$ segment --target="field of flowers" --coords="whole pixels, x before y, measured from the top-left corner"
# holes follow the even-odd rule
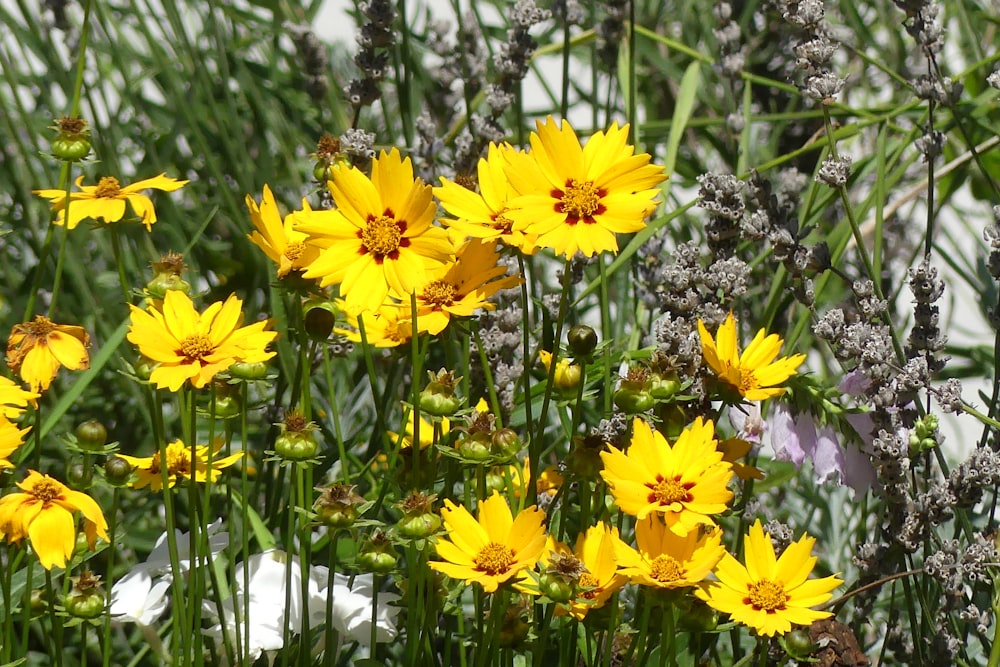
[[[1000,79],[996,7],[957,0],[722,0],[700,3],[612,0],[445,2],[398,0],[209,3],[46,0],[0,4],[0,329],[8,339],[0,376],[0,666],[407,665],[482,667],[1000,665],[997,491],[1000,484]],[[352,23],[354,42],[330,41],[319,17]]]

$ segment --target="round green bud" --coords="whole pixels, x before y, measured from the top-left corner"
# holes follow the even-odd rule
[[[421,411],[436,416],[449,416],[454,415],[457,410],[461,408],[462,404],[461,398],[453,394],[449,395],[434,389],[428,388],[420,392],[418,400]]]
[[[168,291],[175,290],[180,291],[185,294],[189,294],[191,290],[190,284],[179,275],[171,272],[158,273],[146,284],[145,288],[148,295],[155,299],[163,299]]]
[[[558,573],[546,572],[540,575],[538,583],[540,592],[554,601],[560,603],[567,603],[575,597],[577,587],[574,581],[567,577]]]
[[[653,396],[649,391],[629,389],[620,389],[614,393],[614,403],[625,413],[631,415],[642,413],[652,408],[655,404],[655,400]]]
[[[381,550],[369,550],[363,552],[358,555],[357,560],[360,567],[366,571],[383,575],[391,573],[395,569],[397,560],[395,554]]]
[[[101,451],[107,440],[107,428],[99,421],[91,419],[78,424],[74,432],[79,448],[90,451]]]
[[[786,651],[794,658],[804,658],[810,655],[815,647],[815,645],[807,631],[801,628],[796,628],[782,636],[782,642]]]
[[[287,431],[279,435],[275,442],[275,453],[282,458],[293,461],[302,461],[310,459],[316,455],[318,448],[318,441],[312,430],[306,431]]]
[[[586,357],[593,353],[598,343],[598,335],[592,327],[585,325],[575,325],[568,330],[567,337],[567,342],[570,350],[576,358]]]
[[[110,456],[104,465],[105,477],[109,484],[116,487],[123,487],[129,483],[132,473],[132,465],[124,459],[118,456]]]
[[[70,487],[76,490],[85,491],[91,486],[93,479],[93,471],[92,467],[81,463],[73,463],[67,467],[67,481]]]
[[[79,618],[90,619],[98,617],[103,613],[105,606],[105,598],[99,589],[96,589],[84,592],[74,590],[64,597],[63,606],[68,614]]]
[[[232,378],[244,380],[260,380],[266,378],[269,368],[267,362],[255,362],[251,363],[238,361],[229,366],[228,373]]]
[[[404,537],[411,539],[419,539],[426,538],[440,530],[442,523],[441,517],[436,514],[429,513],[413,516],[405,516],[398,521],[397,526],[399,534]]]
[[[325,301],[314,304],[311,306],[307,305],[304,317],[304,326],[307,333],[312,339],[319,341],[324,341],[328,339],[334,329],[336,318],[336,310],[332,303]]]
[[[61,160],[68,162],[76,162],[81,160],[87,156],[91,150],[91,143],[87,138],[79,136],[74,137],[61,134],[52,141],[51,150],[53,155]]]
[[[460,438],[456,444],[457,449],[462,458],[474,463],[481,463],[491,458],[490,443],[485,435],[477,434],[473,434],[468,436]]]
[[[494,432],[491,437],[492,450],[500,456],[505,457],[512,457],[518,454],[523,447],[523,442],[516,432],[508,428],[503,428]]]

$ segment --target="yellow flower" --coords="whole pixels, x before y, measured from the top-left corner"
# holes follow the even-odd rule
[[[16,425],[9,421],[4,417],[0,416],[0,470],[15,467],[9,460],[10,456],[23,444],[23,436],[29,432],[30,428],[22,429],[18,429]]]
[[[664,437],[639,418],[634,419],[631,444],[626,454],[612,446],[600,454],[605,467],[601,474],[611,488],[616,503],[621,510],[641,520],[654,513],[662,516],[670,530],[680,535],[685,535],[700,526],[715,527],[715,522],[710,516],[723,512],[734,495],[726,486],[733,475],[731,464],[722,460],[723,454],[717,450],[712,421],[703,422],[700,416],[693,424],[684,430],[671,447]]]
[[[368,345],[379,348],[395,347],[409,342],[412,336],[412,321],[410,317],[408,304],[395,305],[388,302],[374,312],[366,312],[360,315],[365,327],[365,335]],[[348,312],[344,299],[337,299],[333,302],[344,315],[350,328],[336,328],[334,332],[355,343],[362,342],[359,326],[359,315]]]
[[[776,386],[795,374],[797,367],[806,359],[803,353],[775,360],[783,344],[783,340],[776,334],[765,335],[765,330],[761,329],[743,352],[739,353],[736,326],[733,314],[729,314],[718,330],[714,341],[700,319],[698,325],[705,361],[723,383],[735,389],[746,400],[762,400],[783,394],[785,389]]]
[[[578,363],[572,363],[564,357],[557,360],[556,367],[553,378],[553,387],[560,395],[571,398],[576,396],[577,390],[582,380],[582,369]],[[539,350],[539,357],[547,373],[551,371],[552,353],[545,350]]]
[[[758,519],[750,529],[745,544],[746,567],[729,554],[724,555],[714,572],[720,581],[709,583],[695,594],[716,610],[730,615],[732,620],[743,624],[766,636],[787,633],[795,625],[807,626],[818,620],[829,618],[833,614],[810,609],[831,599],[832,590],[844,582],[833,575],[820,579],[808,579],[817,559],[811,553],[816,540],[806,535],[788,546],[778,559],[772,543]]]
[[[426,283],[416,289],[417,321],[419,330],[435,335],[446,328],[452,317],[471,317],[477,309],[493,310],[496,305],[487,300],[500,290],[519,285],[520,277],[506,276],[506,266],[496,264],[499,259],[495,241],[483,242],[477,239],[471,239],[458,250],[454,261],[430,272]]]
[[[249,194],[245,200],[256,230],[247,237],[264,252],[266,256],[278,265],[277,277],[282,278],[292,271],[303,271],[319,254],[318,248],[306,244],[308,235],[293,228],[297,213],[288,214],[282,222],[273,193],[265,184],[260,207]],[[303,201],[306,211],[312,210]]]
[[[495,592],[500,585],[513,578],[523,578],[525,570],[534,566],[545,547],[544,514],[533,505],[521,511],[515,519],[506,500],[495,491],[490,498],[480,503],[478,522],[463,506],[457,506],[446,498],[442,516],[450,540],[440,539],[436,544],[437,554],[446,562],[434,561],[429,564],[431,568],[453,578],[480,583],[487,593]]]
[[[467,238],[496,239],[516,248],[525,254],[533,254],[538,248],[535,242],[536,236],[514,229],[512,220],[506,216],[507,202],[518,194],[511,187],[506,171],[509,161],[517,164],[528,157],[508,144],[498,145],[491,143],[486,158],[480,159],[477,168],[478,173],[479,193],[456,182],[441,178],[442,186],[434,188],[434,193],[445,210],[458,219],[442,219],[442,223],[447,225],[454,241],[460,243]]]
[[[401,449],[408,449],[412,447],[415,417],[416,413],[412,409],[408,409],[408,414],[409,418],[405,428],[405,433],[401,436],[395,432],[389,431],[390,440],[394,443],[399,442]],[[421,416],[420,421],[419,435],[420,449],[422,450],[436,443],[434,424],[426,420]],[[441,417],[439,422],[440,426],[440,431],[437,435],[441,438],[450,431],[450,420],[446,417]]]
[[[84,518],[84,529],[92,549],[97,536],[108,539],[106,520],[98,504],[88,495],[70,489],[51,477],[29,469],[27,477],[17,485],[23,492],[10,494],[0,499],[0,536],[12,542],[20,542],[24,537],[28,538],[43,567],[50,569],[54,566],[65,567],[67,562],[72,556],[76,541],[76,522],[73,512],[80,511]]]
[[[662,167],[650,163],[651,157],[646,153],[635,155],[635,148],[627,143],[628,125],[620,128],[616,122],[605,132],[596,132],[582,148],[574,129],[564,119],[559,125],[550,115],[544,123],[537,121],[537,132],[532,132],[530,159],[508,165],[506,172],[513,186],[521,194],[510,200],[506,214],[514,223],[514,229],[538,236],[536,243],[568,258],[579,251],[588,257],[607,250],[617,253],[618,245],[615,234],[637,232],[645,227],[645,219],[656,207],[657,185],[667,178]]]
[[[616,551],[617,529],[601,523],[591,527],[583,534],[579,535],[572,553],[582,564],[585,568],[577,583],[579,588],[577,598],[570,603],[567,610],[560,606],[555,613],[562,615],[567,613],[577,620],[583,620],[589,611],[603,606],[614,593],[623,587],[628,578],[619,572]],[[551,541],[552,551],[560,550],[569,553],[568,547],[559,543]],[[548,566],[548,558],[543,554],[543,563]]]
[[[402,159],[398,150],[394,148],[387,155],[384,151],[373,161],[371,179],[354,167],[341,166],[335,169],[329,187],[337,209],[330,211],[305,211],[297,215],[297,229],[309,235],[309,243],[321,249],[319,257],[310,264],[304,275],[307,279],[320,278],[322,286],[339,284],[348,309],[352,311],[377,310],[391,293],[395,298],[405,298],[426,281],[426,272],[453,258],[454,249],[443,229],[433,226],[436,210],[430,187],[414,177],[410,158]]]
[[[757,467],[740,463],[739,460],[749,454],[752,448],[752,444],[748,441],[737,437],[733,437],[719,441],[718,448],[723,454],[723,460],[732,464],[734,474],[741,480],[762,480],[765,476],[763,471]]]
[[[155,189],[169,192],[177,190],[190,181],[173,179],[161,174],[155,177],[124,186],[114,177],[108,176],[102,177],[96,186],[82,186],[83,175],[74,182],[80,191],[70,193],[68,228],[73,230],[81,220],[88,218],[100,219],[107,223],[120,221],[125,215],[127,202],[149,231],[157,219],[153,204],[149,197],[140,192],[146,189]],[[64,225],[66,212],[66,191],[57,189],[43,189],[32,192],[51,201],[53,210],[59,213],[55,222],[59,225]]]
[[[722,542],[722,530],[715,528],[708,531],[694,530],[683,536],[678,535],[655,516],[651,516],[645,520],[638,521],[635,530],[636,541],[638,549],[634,549],[616,536],[615,552],[621,574],[629,576],[633,583],[658,588],[678,588],[694,586],[703,581],[726,553]]]
[[[86,370],[89,366],[89,336],[82,327],[56,324],[47,318],[39,315],[33,321],[15,325],[7,342],[6,358],[8,366],[26,382],[35,393],[46,390],[54,379],[61,365],[71,370]]]
[[[166,447],[150,457],[135,457],[119,454],[120,457],[136,468],[136,480],[129,485],[133,488],[141,489],[148,486],[153,492],[162,490],[161,458],[166,460],[168,486],[172,488],[179,478],[192,479],[198,482],[204,482],[209,479],[214,482],[221,474],[221,469],[228,467],[240,460],[244,453],[243,451],[221,458],[216,457],[225,443],[220,437],[215,442],[209,463],[209,446],[200,444],[194,448],[194,455],[192,459],[192,448],[178,439],[170,443]]]
[[[34,405],[36,399],[40,397],[38,393],[25,390],[8,378],[0,376],[0,416],[9,419],[15,419],[21,415],[27,408],[29,404]]]
[[[225,371],[235,362],[256,363],[265,361],[275,355],[265,349],[276,336],[275,332],[265,330],[268,321],[260,321],[240,328],[243,317],[241,300],[233,294],[223,302],[212,303],[202,315],[196,311],[190,298],[180,290],[168,290],[164,297],[162,311],[155,308],[144,310],[131,305],[131,323],[127,338],[139,348],[140,353],[157,364],[149,378],[157,387],[177,391],[188,379],[195,388],[204,387],[217,374]]]

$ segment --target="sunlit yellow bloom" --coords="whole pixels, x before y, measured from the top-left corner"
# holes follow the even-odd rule
[[[92,549],[97,536],[108,539],[107,524],[101,509],[90,496],[70,489],[51,477],[30,470],[26,478],[17,484],[22,492],[9,494],[0,499],[0,536],[15,543],[28,538],[43,567],[50,570],[53,566],[64,567],[72,556],[76,541],[76,521],[73,512],[80,511],[84,518],[84,529]]]
[[[0,416],[9,419],[15,419],[21,415],[27,408],[29,404],[33,405],[36,399],[40,397],[38,393],[25,390],[8,378],[0,376]]]
[[[56,324],[47,318],[39,315],[33,321],[15,325],[7,342],[6,361],[11,370],[19,374],[22,380],[28,383],[34,393],[47,390],[61,365],[71,370],[86,370],[89,366],[89,336],[82,327]]]
[[[428,281],[415,289],[418,329],[436,335],[446,328],[453,317],[471,317],[478,309],[493,310],[496,305],[487,300],[500,290],[516,286],[520,283],[520,278],[506,275],[506,266],[498,265],[499,257],[496,251],[496,242],[473,239],[464,244],[458,251],[454,261],[428,272]]]
[[[480,583],[487,593],[495,592],[500,585],[509,580],[523,577],[526,570],[534,566],[545,547],[544,514],[534,506],[523,509],[514,519],[507,501],[495,491],[490,497],[480,503],[478,521],[462,506],[457,506],[446,498],[442,515],[449,539],[439,539],[436,544],[437,555],[445,561],[431,561],[430,567],[452,578]]]
[[[548,495],[551,499],[556,496],[565,479],[556,466],[549,466],[537,474],[539,478],[535,484],[536,496]],[[530,463],[526,459],[523,463],[515,463],[507,466],[510,480],[510,487],[513,491],[514,497],[520,499],[523,493],[531,482]]]
[[[435,429],[435,424],[427,421],[422,416],[419,420],[419,434],[420,450],[425,449],[435,443],[450,431],[450,420],[446,417],[441,417],[438,423],[440,430],[436,440]],[[390,440],[394,443],[399,442],[401,449],[408,449],[412,446],[416,413],[409,409],[409,418],[402,436],[395,432],[389,431]]]
[[[23,438],[31,428],[18,429],[16,425],[9,421],[4,417],[0,416],[0,470],[14,467],[10,460],[11,455],[23,444]]]
[[[582,564],[585,569],[577,582],[579,589],[577,598],[569,603],[568,607],[559,606],[555,612],[560,615],[568,614],[582,621],[589,611],[603,606],[615,592],[622,588],[629,579],[619,572],[616,552],[617,530],[603,523],[587,528],[585,533],[578,536],[572,553]],[[547,567],[551,552],[570,553],[567,546],[550,539],[549,546],[542,558],[543,564]]]
[[[297,213],[291,213],[282,220],[273,194],[269,187],[265,184],[261,203],[259,207],[251,196],[246,196],[246,202],[255,230],[247,237],[265,253],[267,257],[277,264],[277,277],[282,278],[292,271],[303,271],[320,253],[316,247],[306,244],[308,235],[293,228]],[[310,211],[307,203],[303,202],[306,211]]]
[[[389,302],[373,312],[365,312],[360,316],[365,328],[365,336],[368,345],[379,348],[395,347],[409,342],[412,336],[412,321],[410,317],[408,304],[395,305]],[[343,312],[349,328],[336,328],[334,332],[355,343],[362,342],[359,325],[359,316],[348,311],[344,299],[338,299],[333,303]]]
[[[761,480],[765,477],[764,472],[754,466],[743,464],[738,461],[747,455],[752,449],[752,445],[749,441],[739,438],[734,437],[719,441],[718,448],[723,453],[723,460],[732,464],[734,474],[740,479],[745,481],[750,479]]]
[[[626,453],[612,446],[600,454],[605,467],[601,474],[610,487],[616,503],[621,510],[642,520],[651,514],[661,515],[668,527],[679,535],[684,535],[700,526],[715,527],[712,515],[722,513],[734,496],[727,486],[733,474],[731,464],[723,461],[723,454],[718,450],[712,421],[703,422],[700,417],[683,431],[671,447],[664,437],[639,418],[634,419],[631,444]]]
[[[747,400],[762,400],[783,394],[786,389],[776,386],[791,377],[806,358],[803,353],[775,360],[784,342],[777,334],[766,335],[765,329],[760,329],[752,341],[741,354],[738,347],[737,330],[734,316],[730,312],[724,323],[719,327],[714,340],[699,318],[698,325],[705,361],[723,383],[731,387]]]
[[[216,481],[221,473],[221,469],[228,467],[240,460],[245,452],[239,451],[234,454],[220,458],[218,455],[224,444],[221,438],[216,440],[211,452],[211,463],[209,460],[210,454],[208,445],[199,445],[194,448],[194,455],[192,459],[192,449],[178,438],[150,457],[135,457],[119,454],[120,457],[136,468],[136,480],[129,485],[133,488],[143,488],[148,486],[153,491],[160,491],[162,487],[161,459],[165,459],[168,485],[171,489],[179,478],[194,479],[198,482],[204,482],[209,479]]]
[[[637,232],[645,227],[645,218],[656,208],[657,185],[666,179],[663,167],[649,163],[652,157],[645,153],[635,155],[635,148],[628,144],[628,124],[620,128],[616,122],[606,132],[598,131],[581,147],[578,137],[567,121],[557,123],[550,115],[544,123],[537,121],[537,132],[532,132],[530,159],[507,166],[506,174],[520,195],[510,200],[506,216],[513,221],[515,230],[537,235],[537,246],[550,248],[558,255],[569,257],[579,252],[589,257],[604,251],[618,252],[617,233]]]
[[[140,353],[157,364],[149,378],[158,387],[177,392],[188,379],[195,388],[202,388],[218,374],[226,370],[235,362],[256,363],[265,361],[275,355],[265,348],[277,336],[275,332],[266,330],[269,321],[259,321],[240,328],[243,317],[241,300],[233,294],[223,302],[216,302],[210,305],[202,315],[197,312],[190,298],[180,290],[168,290],[164,297],[162,311],[155,308],[144,310],[131,305],[131,323],[127,338],[139,348]]]
[[[567,397],[574,397],[582,379],[582,370],[580,365],[570,361],[566,356],[557,360],[553,378],[553,387],[560,394]],[[552,352],[544,350],[539,350],[539,357],[547,373],[551,371]]]
[[[752,628],[762,635],[772,636],[790,631],[793,625],[807,626],[818,620],[829,618],[831,613],[811,609],[832,599],[832,590],[843,583],[836,575],[814,580],[808,578],[818,560],[811,553],[816,539],[806,535],[789,545],[778,559],[770,538],[758,520],[751,527],[744,543],[746,566],[739,563],[733,556],[726,554],[715,569],[715,574],[719,581],[709,583],[695,594],[716,610],[730,615],[732,620]]]
[[[396,148],[372,160],[372,175],[370,179],[354,166],[334,168],[329,187],[337,209],[328,211],[304,211],[297,215],[297,229],[309,235],[309,243],[321,249],[320,256],[310,264],[303,277],[321,280],[322,286],[339,284],[347,309],[352,311],[379,310],[389,293],[398,298],[405,298],[426,281],[426,272],[453,258],[454,250],[445,230],[432,225],[437,211],[430,187],[414,177],[410,158],[403,159]]]
[[[515,162],[515,166],[528,157],[508,144],[498,145],[491,142],[486,158],[480,159],[477,167],[479,188],[478,193],[460,184],[441,177],[442,186],[434,188],[434,193],[445,210],[458,219],[443,219],[442,223],[447,225],[454,241],[458,244],[468,238],[496,239],[516,248],[525,254],[532,254],[538,250],[534,236],[514,229],[512,220],[506,216],[507,202],[518,194],[512,187],[506,171],[509,162]]]
[[[83,175],[74,182],[80,191],[70,193],[68,228],[73,230],[80,221],[87,218],[100,219],[107,223],[119,222],[125,215],[127,202],[149,231],[157,219],[152,200],[141,191],[148,189],[153,189],[170,192],[183,187],[189,181],[172,179],[162,174],[155,177],[124,186],[115,177],[105,176],[94,186],[82,186]],[[59,211],[55,223],[63,226],[65,218],[66,191],[57,189],[34,190],[33,193],[50,200],[54,211]]]
[[[693,586],[704,580],[726,553],[722,542],[722,531],[716,527],[707,531],[693,530],[682,536],[669,529],[657,516],[653,515],[636,523],[635,531],[638,550],[634,549],[616,536],[616,555],[621,574],[629,576],[633,583],[658,588],[677,588]]]

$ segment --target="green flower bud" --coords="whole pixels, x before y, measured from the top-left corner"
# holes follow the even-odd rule
[[[668,376],[662,376],[658,374],[654,374],[651,379],[651,384],[650,393],[656,399],[661,401],[670,400],[680,390],[681,384],[675,372]]]
[[[63,606],[69,615],[87,619],[95,618],[104,612],[105,604],[105,595],[100,586],[100,579],[87,570],[78,577],[73,577],[74,584],[71,590],[63,599]]]
[[[278,436],[275,442],[275,453],[282,458],[293,461],[304,461],[312,458],[316,455],[318,448],[318,442],[316,436],[310,432],[286,432]]]
[[[334,329],[336,318],[337,310],[333,303],[325,300],[309,302],[305,305],[304,326],[307,333],[313,340],[324,341],[328,339]]]
[[[377,529],[363,546],[357,558],[359,564],[364,570],[377,574],[388,574],[396,568],[397,556],[390,540],[381,530]]]
[[[69,486],[73,489],[80,491],[85,491],[91,486],[93,479],[93,470],[91,466],[80,463],[73,463],[67,467],[67,481]]]
[[[567,342],[570,350],[576,358],[586,358],[594,352],[598,342],[598,337],[595,331],[592,327],[585,325],[575,325],[568,330],[567,337]]]
[[[147,284],[145,289],[149,297],[155,299],[163,299],[167,291],[178,290],[186,294],[190,293],[191,285],[181,277],[185,268],[182,255],[177,253],[169,252],[158,261],[151,264],[155,275]]]
[[[284,459],[294,461],[304,461],[315,457],[318,449],[318,441],[314,432],[317,428],[315,424],[306,420],[300,412],[294,410],[286,414],[285,421],[277,425],[282,429],[275,442],[275,454]]]
[[[438,532],[442,525],[442,521],[441,517],[435,514],[429,513],[416,516],[401,518],[397,524],[397,528],[401,536],[410,539],[421,539],[426,538]]]
[[[241,361],[237,361],[231,365],[227,372],[231,378],[250,381],[263,379],[267,377],[269,369],[267,362],[256,362],[250,363]]]
[[[92,419],[78,424],[74,432],[79,447],[84,450],[97,452],[102,451],[107,439],[107,430],[103,424],[96,420]]]
[[[628,415],[635,415],[646,411],[652,408],[656,402],[653,396],[649,391],[621,388],[615,392],[613,399],[615,405]]]
[[[354,485],[342,484],[333,484],[326,487],[316,487],[322,493],[313,504],[313,510],[316,514],[318,520],[329,528],[340,529],[350,528],[356,521],[359,515],[358,507],[364,503],[364,499],[356,493]]]
[[[28,593],[26,602],[32,619],[37,618],[48,611],[48,601],[44,589],[35,588]]]
[[[140,356],[133,365],[132,369],[136,377],[140,380],[148,382],[152,372],[156,366],[156,362],[153,361],[144,356]]]
[[[109,484],[116,487],[122,487],[127,485],[130,480],[132,473],[132,467],[130,463],[124,459],[118,456],[110,456],[104,465],[105,477]]]
[[[523,447],[523,443],[517,433],[511,429],[507,428],[503,428],[494,432],[491,436],[492,451],[499,456],[506,458],[510,458],[515,456],[520,452]]]
[[[565,603],[570,601],[576,596],[577,588],[576,581],[571,578],[561,574],[552,572],[546,572],[540,575],[538,583],[540,592],[552,600],[559,603]]]
[[[51,145],[52,155],[66,162],[76,162],[85,158],[91,152],[91,143],[89,139],[90,131],[85,120],[75,117],[63,117],[53,126],[58,132]]]
[[[802,659],[808,657],[816,646],[806,630],[801,628],[796,628],[791,631],[781,636],[780,641],[783,647],[790,656],[797,659]]]
[[[481,433],[475,433],[459,438],[455,446],[462,458],[472,463],[481,463],[487,460],[491,457],[491,452],[490,447],[491,443],[489,437]]]
[[[420,410],[435,416],[453,416],[462,406],[463,400],[455,394],[455,390],[461,378],[456,378],[451,371],[441,369],[438,373],[428,372],[429,381],[426,387],[420,392],[418,401]]]

